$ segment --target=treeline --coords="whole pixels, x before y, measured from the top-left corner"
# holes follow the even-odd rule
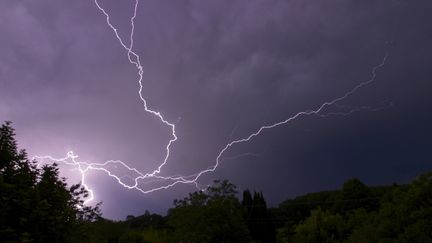
[[[181,200],[176,200],[166,216],[147,213],[138,217],[128,216],[126,221],[117,222],[102,220],[90,224],[93,234],[85,236],[89,242],[253,242],[320,242],[432,242],[432,173],[425,173],[409,184],[374,187],[369,187],[356,179],[346,181],[340,190],[312,193],[285,201],[275,208],[268,209],[262,193],[244,191],[242,200],[238,199],[234,185],[226,181],[218,181],[205,192],[198,191]]]
[[[166,216],[151,214],[147,211],[144,215],[136,217],[132,216],[127,216],[126,220],[117,222],[103,219],[87,224],[86,234],[82,235],[80,242],[117,242],[121,243],[132,242],[271,242],[276,242],[276,226],[262,194],[256,192],[252,193],[248,190],[243,193],[244,200],[240,201],[237,196],[236,186],[225,180],[223,181],[215,181],[212,186],[203,191],[198,191],[191,193],[183,199],[175,200],[173,208],[169,209]]]
[[[130,215],[123,221],[113,221],[102,218],[97,207],[84,207],[83,202],[88,193],[79,185],[66,187],[64,179],[59,179],[57,166],[46,166],[41,169],[36,168],[35,162],[29,161],[24,151],[18,151],[13,130],[9,123],[5,123],[0,130],[0,242],[111,242],[115,243],[136,242],[259,242],[265,243],[282,242],[432,242],[432,173],[423,174],[409,184],[369,187],[357,179],[352,179],[345,182],[339,190],[312,193],[284,201],[277,208],[268,208],[262,192],[243,191],[241,199],[235,185],[227,181],[217,181],[204,191],[196,191],[181,199],[175,200],[167,215],[163,216],[146,211],[144,215],[135,217]]]
[[[355,178],[345,182],[341,190],[313,193],[283,202],[278,208],[272,209],[276,218],[277,222],[283,222],[278,224],[278,242],[432,242],[432,173],[427,173],[420,176],[407,185],[396,185],[376,187],[368,187]]]

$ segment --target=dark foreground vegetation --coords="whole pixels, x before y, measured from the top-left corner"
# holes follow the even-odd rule
[[[66,242],[76,230],[86,223],[100,218],[98,207],[89,207],[83,205],[84,200],[88,195],[84,188],[79,184],[68,187],[63,179],[59,178],[58,168],[54,165],[47,165],[37,169],[37,162],[29,160],[24,150],[18,151],[16,142],[14,138],[14,131],[8,121],[0,127],[0,242]]]
[[[346,181],[340,190],[312,193],[282,202],[277,208],[267,208],[263,193],[244,191],[240,200],[235,186],[227,181],[217,181],[205,191],[192,192],[185,198],[176,201],[166,216],[148,213],[138,217],[128,216],[125,221],[113,221],[102,218],[98,207],[87,207],[82,204],[88,194],[81,185],[66,186],[64,179],[59,178],[56,165],[37,168],[35,162],[29,160],[25,151],[18,151],[13,129],[8,122],[0,126],[0,242],[190,242],[366,242],[432,242],[432,173],[423,174],[407,185],[397,185],[369,187],[356,179]]]

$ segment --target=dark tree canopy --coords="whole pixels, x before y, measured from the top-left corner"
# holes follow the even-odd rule
[[[189,194],[189,196],[181,200],[176,200],[174,203],[175,207],[169,211],[168,218],[168,225],[174,229],[172,242],[249,242],[249,234],[245,223],[242,217],[242,207],[236,196],[236,187],[232,184],[226,181],[215,181],[214,185],[208,188],[207,192],[199,191]]]
[[[286,222],[285,226],[279,229],[278,236],[280,242],[412,242],[432,242],[432,173],[427,173],[420,176],[408,185],[396,185],[380,187],[368,187],[356,179],[349,180],[345,183],[340,191],[317,193],[307,195],[285,202],[282,208],[285,212]],[[298,205],[307,205],[310,209],[310,213],[302,215],[300,219],[294,222],[289,220],[291,214],[296,216],[295,211],[287,210],[291,207],[296,209]]]
[[[276,242],[275,234],[276,235],[274,222],[273,217],[270,212],[267,208],[267,204],[262,193],[254,192],[253,198],[250,191],[246,190],[243,194],[243,199],[242,204],[244,208],[244,218],[246,222],[250,232],[252,239],[258,242],[264,242],[269,243]]]
[[[41,168],[36,167],[36,161],[30,161],[24,150],[18,150],[15,134],[10,122],[5,122],[0,128],[0,238],[2,242],[66,242],[69,236],[82,222],[94,220],[100,216],[98,206],[94,207],[85,206],[82,201],[89,195],[80,184],[68,187],[64,179],[59,178],[59,172],[56,164],[50,165],[45,165]]]

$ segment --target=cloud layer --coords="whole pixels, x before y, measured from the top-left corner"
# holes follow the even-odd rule
[[[140,54],[144,70],[144,95],[148,98],[149,104],[177,124],[179,140],[173,147],[173,153],[164,174],[192,174],[213,164],[218,151],[231,139],[243,137],[262,125],[280,121],[300,111],[315,108],[324,101],[339,96],[360,82],[370,78],[372,67],[378,64],[386,51],[390,52],[388,64],[378,73],[377,82],[361,90],[344,104],[349,106],[374,105],[384,101],[393,101],[394,107],[378,112],[359,112],[348,117],[317,118],[309,117],[266,133],[250,143],[235,147],[226,154],[227,158],[247,152],[255,155],[225,160],[218,171],[201,179],[204,184],[216,178],[229,178],[241,187],[262,190],[271,203],[311,190],[332,188],[347,178],[357,176],[369,183],[384,183],[407,180],[420,171],[431,168],[426,150],[431,133],[429,107],[432,102],[430,95],[431,31],[429,27],[432,4],[427,1],[313,1],[290,0],[182,1],[169,2],[150,0],[141,2],[136,21],[135,51]],[[62,158],[71,148],[85,161],[102,162],[111,159],[120,159],[145,172],[154,169],[163,159],[165,146],[170,136],[169,129],[143,111],[138,95],[137,73],[92,1],[58,1],[42,0],[37,2],[5,0],[0,5],[0,119],[15,121],[21,145],[32,154],[50,154]],[[89,176],[98,200],[103,200],[105,213],[109,217],[119,217],[149,209],[163,212],[174,198],[193,188],[185,186],[144,196],[136,192],[124,190],[102,174],[94,173]],[[128,37],[134,1],[101,0],[124,39]]]

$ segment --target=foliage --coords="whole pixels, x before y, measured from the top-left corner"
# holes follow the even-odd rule
[[[143,234],[139,232],[135,231],[127,231],[120,237],[118,242],[121,243],[144,243],[146,242]]]
[[[150,228],[158,229],[162,229],[165,228],[166,224],[166,220],[163,216],[156,214],[152,214],[148,211],[146,209],[145,214],[137,217],[132,216],[128,216],[126,222],[128,228],[136,230],[142,230]]]
[[[324,210],[320,208],[312,210],[310,215],[296,224],[286,224],[283,228],[279,229],[278,238],[280,242],[432,242],[432,173],[423,174],[407,186],[399,186],[395,185],[386,187],[386,190],[369,188],[357,180],[350,180],[345,183],[339,195],[342,200],[336,200],[334,204],[340,207]],[[368,199],[373,198],[380,194],[379,201]]]
[[[295,227],[295,234],[293,237],[293,242],[320,242],[324,243],[329,242],[340,242],[344,235],[344,222],[341,216],[337,214],[333,214],[328,211],[324,211],[320,208],[312,211],[310,216],[304,222],[300,224]]]
[[[14,130],[10,122],[6,122],[0,128],[0,239],[4,242],[63,242],[84,222],[94,220],[100,216],[98,207],[83,206],[83,200],[89,195],[81,185],[74,185],[68,188],[64,179],[59,178],[57,165],[46,165],[38,169],[35,161],[29,161],[24,150],[18,151]]]
[[[216,183],[205,192],[198,191],[181,200],[175,200],[174,206],[165,217],[147,212],[143,215],[137,217],[129,216],[127,221],[117,222],[101,220],[92,223],[86,232],[94,232],[94,235],[81,242],[118,242],[122,241],[141,242],[274,242],[275,234],[274,229],[268,226],[277,226],[277,242],[419,242],[432,242],[432,173],[428,173],[419,177],[408,185],[395,185],[380,187],[368,187],[356,179],[347,181],[340,190],[307,194],[284,202],[277,208],[268,210],[262,193],[244,191],[242,203],[237,200],[235,186],[226,181]],[[274,224],[281,221],[284,224]]]
[[[154,214],[150,214],[147,210],[145,214],[137,217],[130,215],[127,216],[126,221],[114,221],[101,218],[93,222],[86,223],[85,227],[81,227],[81,231],[76,233],[73,238],[69,239],[70,242],[84,242],[91,243],[108,242],[112,243],[123,242],[140,242],[163,243],[168,241],[166,221],[166,218],[160,215]]]
[[[249,190],[243,191],[243,198],[242,205],[244,209],[244,218],[246,222],[250,232],[252,239],[258,242],[265,242],[267,243],[276,242],[275,224],[274,223],[273,217],[270,212],[267,208],[266,202],[262,193],[254,192],[253,198]]]
[[[199,191],[189,194],[189,197],[174,202],[174,208],[169,211],[168,218],[168,224],[173,230],[172,241],[177,242],[248,242],[249,238],[247,227],[242,217],[242,208],[236,196],[237,191],[235,186],[227,181],[215,181],[214,185],[208,188],[207,192]]]

